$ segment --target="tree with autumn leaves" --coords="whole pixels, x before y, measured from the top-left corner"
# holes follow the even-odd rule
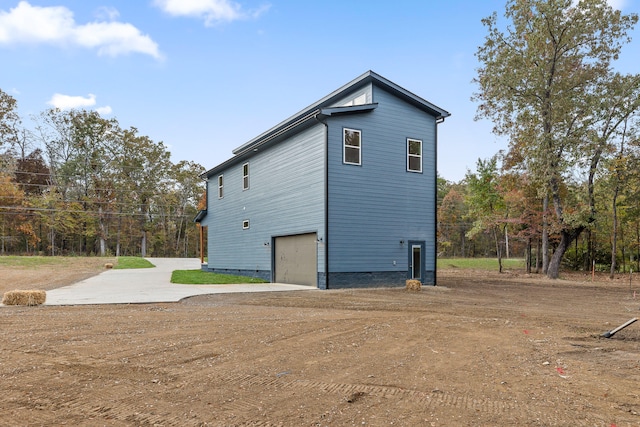
[[[93,111],[78,110],[64,111],[50,109],[39,115],[32,131],[22,127],[14,99],[0,90],[0,197],[0,251],[16,253],[123,255],[162,256],[195,256],[198,250],[197,229],[192,223],[204,190],[204,182],[198,178],[205,168],[194,162],[171,163],[170,154],[162,142],[155,142],[134,128],[122,129],[116,119],[106,119]]]
[[[595,195],[596,181],[604,174],[605,160],[612,156],[620,138],[635,139],[629,128],[623,133],[624,124],[634,120],[640,107],[640,78],[636,75],[621,75],[612,68],[638,19],[636,14],[625,15],[614,9],[604,0],[508,0],[505,13],[506,24],[499,22],[496,13],[482,21],[489,32],[476,54],[480,64],[476,80],[478,89],[474,98],[478,103],[478,117],[493,121],[495,133],[509,138],[509,148],[504,165],[509,170],[526,175],[536,188],[543,205],[542,244],[543,269],[550,278],[557,278],[564,255],[583,232],[593,227],[598,218]]]

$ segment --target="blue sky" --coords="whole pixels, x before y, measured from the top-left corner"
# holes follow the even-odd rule
[[[29,126],[29,117],[50,107],[95,109],[105,117],[115,117],[123,127],[136,126],[142,134],[167,145],[174,161],[194,160],[208,169],[233,156],[230,151],[370,69],[453,114],[439,128],[438,167],[440,175],[451,181],[461,181],[468,169],[474,170],[477,158],[488,158],[507,145],[492,134],[490,122],[473,120],[476,106],[470,99],[475,88],[472,82],[477,64],[474,54],[487,33],[479,20],[497,11],[501,16],[506,0],[451,0],[444,2],[421,0],[374,1],[370,0],[327,0],[323,2],[292,0],[28,0],[0,0],[0,88],[18,100],[19,112]],[[640,72],[640,30],[635,29],[633,42],[625,48],[619,69],[624,72]],[[613,0],[609,3],[627,13],[640,11],[640,0]]]

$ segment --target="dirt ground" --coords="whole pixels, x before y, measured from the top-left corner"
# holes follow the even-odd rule
[[[4,292],[19,289],[23,290],[28,289],[37,289],[48,290],[63,286],[69,285],[95,275],[105,270],[105,263],[116,263],[116,258],[84,257],[64,257],[48,258],[44,257],[45,264],[38,268],[27,266],[12,266],[0,265],[0,294],[4,294]],[[46,263],[47,259],[51,259],[51,263]]]
[[[549,281],[521,274],[450,270],[439,272],[439,286],[412,293],[401,289],[376,289],[197,296],[174,304],[49,307],[4,307],[0,309],[0,402],[2,425],[158,426],[640,426],[640,321],[607,339],[599,335],[640,314],[640,277],[590,281],[590,276],[575,276],[570,280]],[[7,273],[0,270],[0,281],[4,281]]]

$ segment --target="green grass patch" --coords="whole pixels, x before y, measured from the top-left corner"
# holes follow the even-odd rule
[[[114,269],[132,269],[147,268],[151,268],[156,267],[152,263],[145,259],[140,257],[118,257],[116,265],[115,264]]]
[[[35,267],[49,265],[61,265],[69,263],[72,258],[66,257],[55,257],[33,256],[0,256],[0,265],[4,266],[25,267]]]
[[[443,258],[437,260],[437,269],[467,269],[490,270],[498,270],[498,258]],[[524,259],[518,258],[510,258],[508,259],[503,259],[502,261],[504,269],[525,269],[525,263]]]
[[[268,282],[258,278],[217,273],[211,272],[207,272],[200,270],[176,270],[172,272],[171,283],[182,284],[194,284],[198,285],[213,284],[235,284],[258,283],[268,283]]]

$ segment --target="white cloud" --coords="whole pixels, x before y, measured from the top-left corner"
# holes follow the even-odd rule
[[[205,20],[205,25],[210,26],[220,22],[228,22],[250,18],[257,18],[271,6],[266,5],[254,10],[244,10],[241,5],[231,0],[154,0],[154,4],[168,14],[175,16],[183,16],[201,18]]]
[[[133,52],[146,53],[158,59],[161,58],[157,45],[150,37],[141,35],[140,31],[132,25],[127,23],[111,22],[98,22],[76,27],[75,35],[76,43],[81,46],[89,48],[96,48],[101,55],[116,56]]]
[[[96,97],[94,94],[90,94],[86,97],[80,96],[73,96],[56,93],[51,99],[48,104],[54,107],[62,110],[94,106],[96,103]]]
[[[120,15],[118,10],[112,7],[102,6],[97,9],[95,16],[99,19],[105,20],[112,21],[116,20],[119,16]]]
[[[103,107],[99,107],[95,109],[96,112],[102,116],[109,115],[112,113],[112,108],[109,106],[105,106]]]
[[[141,33],[139,29],[128,23],[114,22],[96,22],[80,25],[75,22],[72,11],[63,6],[51,7],[32,6],[26,1],[20,1],[17,6],[8,12],[0,10],[0,43],[5,45],[25,43],[30,44],[38,44],[42,43],[65,46],[79,46],[87,48],[96,49],[100,55],[114,56],[131,53],[140,53],[149,55],[157,59],[163,58],[157,44],[150,37]],[[113,9],[109,9],[108,13],[111,18],[117,17]]]
[[[77,109],[88,107],[93,107],[96,103],[96,96],[93,94],[88,94],[86,97],[82,96],[73,96],[56,93],[52,97],[47,103],[56,108],[62,110]],[[95,107],[95,111],[102,116],[109,115],[113,112],[111,106]]]

